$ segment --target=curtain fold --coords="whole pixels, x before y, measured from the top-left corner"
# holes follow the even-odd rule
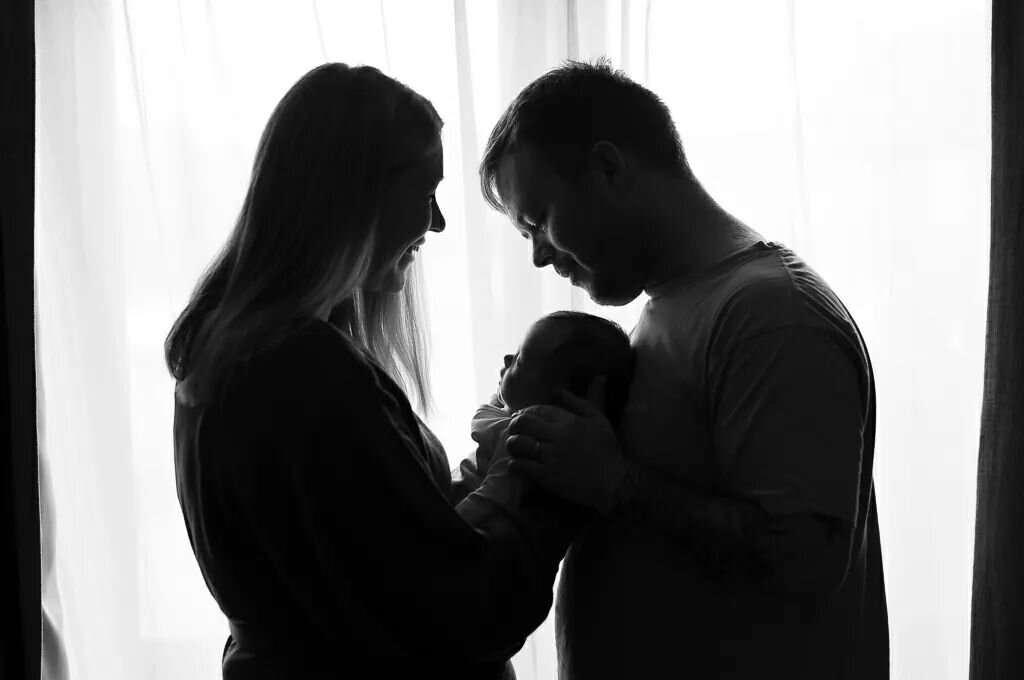
[[[458,97],[460,154],[458,158],[463,177],[472,178],[476,172],[483,146],[477,140],[482,136],[475,109],[476,104],[466,0],[454,0],[455,51]],[[482,258],[469,258],[467,262],[467,280],[476,284],[467,287],[471,318],[480,321],[471,325],[471,347],[492,346],[496,341],[495,323],[497,314],[493,304],[494,294],[487,261]],[[481,352],[473,351],[474,388],[477,393],[485,392],[492,384],[487,379],[492,359]],[[488,230],[478,229],[466,229],[463,236],[467,253],[490,252],[492,239]],[[462,205],[467,224],[482,224],[485,220],[485,206],[472,199],[473,194],[467,192]]]
[[[9,0],[0,6],[0,147],[0,290],[2,311],[0,333],[0,452],[0,539],[4,544],[0,566],[7,575],[0,592],[0,675],[14,679],[39,678],[42,622],[39,595],[41,591],[39,495],[36,418],[36,365],[35,361],[33,272],[35,68],[34,6],[31,0]]]
[[[992,7],[992,141],[990,273],[981,432],[979,455],[970,658],[970,680],[1000,680],[1024,677],[1024,545],[1024,421],[1024,6],[1015,0],[994,0]]]
[[[52,480],[54,508],[39,517],[52,525],[41,561],[56,570],[47,598],[49,626],[62,625],[60,640],[66,647],[71,677],[144,677],[146,666],[145,608],[138,596],[145,578],[139,564],[145,537],[135,518],[147,508],[140,504],[136,468],[147,449],[132,447],[132,392],[128,329],[130,282],[126,275],[126,225],[123,220],[118,156],[126,140],[119,137],[113,7],[107,3],[89,3],[88,11],[69,13],[64,2],[37,2],[35,22],[38,49],[36,171],[37,348],[39,369],[41,478]],[[63,648],[51,646],[46,664],[57,674],[64,667]],[[153,110],[139,107],[132,112],[149,125],[155,116]]]

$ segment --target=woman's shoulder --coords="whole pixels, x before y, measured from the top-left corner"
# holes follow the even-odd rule
[[[363,351],[344,333],[329,323],[315,319],[295,323],[285,336],[272,346],[256,354],[247,361],[239,376],[246,392],[266,395],[268,391],[293,401],[300,401],[303,394],[316,399],[351,394],[354,387],[376,388],[377,378]],[[339,390],[343,386],[348,389]]]
[[[289,331],[274,349],[296,355],[310,356],[320,359],[331,356],[336,361],[354,361],[365,364],[365,360],[362,351],[348,335],[329,322],[313,318],[293,322]]]

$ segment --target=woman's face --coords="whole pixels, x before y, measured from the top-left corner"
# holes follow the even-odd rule
[[[386,292],[400,292],[405,284],[407,270],[413,261],[428,231],[441,232],[445,227],[445,220],[435,197],[435,192],[443,176],[443,151],[439,139],[422,159],[401,171],[384,192],[384,204],[378,229],[378,241],[374,263],[364,289]]]

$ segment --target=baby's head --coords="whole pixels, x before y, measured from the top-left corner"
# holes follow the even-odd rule
[[[605,413],[613,425],[617,425],[625,403],[632,376],[634,355],[628,336],[618,324],[595,315],[570,311],[559,311],[541,318],[530,327],[517,353],[505,356],[501,377],[499,395],[506,406],[513,411],[533,405],[555,403],[560,390],[565,389],[584,398],[592,379],[603,374],[607,378],[605,389]]]

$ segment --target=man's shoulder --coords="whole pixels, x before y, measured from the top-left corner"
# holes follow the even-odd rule
[[[715,326],[722,332],[743,336],[791,328],[806,328],[847,333],[853,331],[852,317],[838,296],[824,278],[792,251],[774,243],[770,250],[737,266],[719,289],[720,302],[716,310]]]
[[[715,316],[720,308],[732,305],[755,307],[767,304],[774,308],[783,308],[794,303],[795,281],[790,271],[803,266],[802,260],[775,243],[761,243],[733,254],[703,274],[684,280],[681,284],[656,297],[656,307],[671,311],[670,316],[677,316],[681,313],[688,317]]]
[[[871,368],[866,343],[852,315],[825,279],[790,250],[779,247],[772,257],[765,257],[744,267],[744,271],[739,271],[717,311],[709,338],[709,356],[726,362],[748,342],[766,343],[761,348],[806,347],[809,355],[820,351],[833,356],[836,349],[870,381]]]

